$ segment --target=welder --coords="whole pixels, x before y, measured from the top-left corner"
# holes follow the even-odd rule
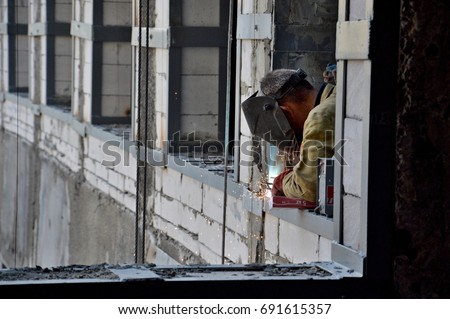
[[[317,179],[317,164],[319,158],[329,158],[333,156],[336,96],[335,89],[335,80],[336,70],[335,65],[329,64],[323,75],[325,83],[318,92],[307,79],[307,73],[301,69],[296,70],[288,69],[280,69],[269,72],[261,81],[260,91],[245,101],[242,106],[252,133],[264,138],[261,132],[269,132],[271,140],[280,148],[286,148],[290,139],[290,145],[300,144],[298,159],[293,167],[287,167],[273,180],[272,196],[283,196],[301,199],[312,203],[316,203]]]

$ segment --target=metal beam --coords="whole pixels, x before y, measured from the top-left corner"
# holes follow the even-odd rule
[[[181,126],[181,75],[182,63],[181,48],[175,47],[171,47],[169,53],[169,81],[168,104],[170,119],[168,122],[168,139],[172,140],[175,133],[180,132]]]
[[[358,273],[362,275],[364,272],[364,268],[365,256],[361,255],[359,252],[347,247],[340,244],[333,240],[331,249],[332,255],[332,261],[339,263],[353,269]]]
[[[92,41],[93,37],[93,29],[91,24],[89,24],[77,21],[71,21],[71,27],[70,34],[73,36]]]
[[[142,47],[157,48],[161,48],[165,49],[169,47],[170,39],[170,33],[168,28],[149,28],[149,40],[148,44],[146,43],[147,37],[147,32],[146,28],[142,27],[141,30],[142,38],[140,42]],[[131,40],[131,44],[134,46],[139,46],[139,27],[133,27],[132,31]]]
[[[27,35],[28,33],[28,24],[17,24],[9,22],[10,23],[0,23],[0,34],[5,35]]]
[[[237,20],[237,39],[244,40],[253,40],[272,39],[272,14],[268,13],[263,14],[239,14]]]
[[[103,42],[93,42],[92,47],[92,101],[91,118],[91,122],[95,124],[105,124],[106,119],[103,118],[102,113],[102,106],[103,72]]]
[[[342,21],[337,23],[337,37],[338,39],[336,45],[336,59],[359,60],[369,59],[369,45],[371,22],[368,20],[364,20],[360,21]]]
[[[92,41],[103,42],[131,42],[131,36],[132,28],[127,26],[113,26],[93,25],[77,21],[72,21],[70,28],[70,34],[77,37]]]
[[[29,29],[29,36],[33,31],[33,26],[37,24],[40,30],[44,28],[47,36],[45,40],[46,40],[47,51],[46,58],[46,68],[47,66],[46,75],[46,103],[50,104],[49,102],[54,99],[55,95],[55,73],[56,75],[55,66],[55,36],[48,34],[48,30],[49,26],[55,22],[55,1],[51,1],[46,3],[46,18],[47,22],[42,24],[45,26],[40,26],[41,23],[30,24]],[[70,35],[70,25],[71,24],[67,23],[68,30],[68,35]]]
[[[56,73],[55,52],[55,35],[47,35],[45,40],[46,40],[47,51],[46,58],[46,66],[47,70],[46,75],[46,103],[49,104],[49,101],[55,97],[55,77]]]
[[[338,61],[337,64],[336,108],[335,129],[335,141],[344,141],[344,122],[346,111],[346,84],[347,80],[346,76],[347,70],[347,61]],[[334,163],[336,164],[334,172],[334,209],[333,216],[335,224],[334,239],[339,243],[343,243],[343,197],[344,193],[343,186],[343,165],[339,160]],[[342,151],[340,156],[343,156]]]
[[[93,25],[93,36],[92,40],[102,42],[131,42],[131,27],[127,26],[105,26]]]
[[[42,36],[46,35],[67,36],[71,35],[71,23],[53,22],[38,22],[34,23],[28,25],[28,36]]]
[[[373,280],[385,280],[391,278],[394,264],[393,255],[394,226],[395,222],[395,188],[396,166],[396,109],[398,89],[398,64],[400,9],[400,0],[393,1],[373,1],[374,18],[371,25],[370,51],[372,68],[371,77],[370,112],[368,138],[368,161],[367,220],[367,277]]]
[[[228,32],[227,27],[177,27],[175,26],[170,28],[171,40],[170,42],[172,47],[227,47],[227,38]]]
[[[105,116],[92,114],[91,120],[92,124],[130,124],[131,122],[131,116],[125,117]]]

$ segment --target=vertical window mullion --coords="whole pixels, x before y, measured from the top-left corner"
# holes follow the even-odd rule
[[[169,108],[168,117],[169,115],[168,124],[168,135],[169,141],[173,139],[177,132],[180,132],[181,128],[181,53],[182,49],[179,47],[171,47],[169,51]]]
[[[92,45],[93,50],[92,55],[92,123],[96,124],[100,124],[102,121],[102,108],[103,70],[103,42],[97,41],[94,37]],[[96,26],[103,26],[103,0],[93,1],[93,29],[94,31]]]
[[[48,104],[54,100],[55,96],[56,67],[55,66],[56,62],[55,43],[55,35],[47,34],[46,37],[46,44],[47,48],[46,57],[46,93],[46,103]],[[49,26],[55,22],[55,1],[46,1],[46,21]]]
[[[194,128],[188,127],[181,132],[184,123],[189,120],[185,116],[200,120],[203,115],[208,116],[208,112],[217,117],[217,126],[214,131],[207,131],[219,142],[223,142],[225,138],[226,97],[227,77],[227,40],[228,16],[229,1],[221,0],[218,8],[219,12],[218,20],[214,26],[198,25],[183,25],[183,4],[181,1],[174,1],[170,3],[170,23],[172,37],[169,52],[169,118],[168,137],[173,140],[174,136],[176,140],[172,145],[177,144],[183,136],[191,132]],[[208,105],[204,104],[205,108],[204,111],[185,114],[184,108],[189,107],[183,99],[184,93],[195,94],[191,92],[181,92],[185,84],[182,72],[184,68],[182,64],[185,59],[182,54],[189,54],[184,52],[184,48],[198,49],[203,48],[217,48],[217,58],[218,64],[216,72],[203,75],[213,77],[218,76],[217,81],[217,96],[214,101],[214,110],[212,114],[210,109],[206,109]],[[200,97],[211,92],[194,92]],[[202,139],[210,138],[207,133]],[[202,76],[202,74],[192,74],[192,76]],[[198,104],[201,105],[201,99]],[[192,50],[188,51],[192,54]],[[179,132],[180,134],[174,135]]]
[[[182,48],[173,46],[170,43],[169,54],[169,76],[168,119],[168,138],[171,142],[174,138],[175,134],[181,130],[181,54]],[[177,27],[182,26],[182,1],[170,1],[170,10],[169,27]]]

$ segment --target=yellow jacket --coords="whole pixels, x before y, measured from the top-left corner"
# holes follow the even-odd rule
[[[303,139],[300,150],[300,161],[294,166],[293,171],[286,175],[283,179],[283,191],[286,197],[299,198],[314,202],[316,201],[317,178],[317,172],[318,158],[327,157],[333,157],[335,119],[335,107],[336,101],[335,86],[331,84],[327,84],[321,97],[320,104],[311,110],[304,124]]]

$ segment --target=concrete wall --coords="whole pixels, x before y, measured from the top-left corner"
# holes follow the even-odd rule
[[[0,236],[3,244],[0,254],[4,263],[8,266],[29,266],[33,265],[50,266],[75,263],[130,262],[134,261],[134,219],[131,211],[88,182],[80,164],[80,152],[85,148],[71,145],[81,142],[80,136],[69,132],[70,126],[44,115],[34,117],[33,110],[22,106],[19,112],[26,115],[23,120],[19,118],[19,137],[12,131],[2,128],[1,135],[2,140],[0,165],[2,174],[2,197],[0,213],[1,227]],[[36,140],[32,143],[25,137],[26,127],[34,129]],[[2,114],[8,113],[8,101],[2,105]],[[5,117],[14,122],[16,112],[11,112]],[[124,179],[122,185],[122,193],[126,188]],[[111,171],[109,176],[115,173]]]
[[[32,160],[32,155],[30,149],[30,144],[23,141],[19,141],[11,135],[2,134],[2,148],[7,151],[3,153],[1,166],[3,174],[2,185],[1,210],[1,240],[4,245],[2,254],[5,265],[11,265],[15,259],[19,265],[30,265],[30,259],[33,255],[32,245],[34,238],[32,230],[34,225],[34,215],[29,213],[33,211],[34,194],[30,192],[31,182],[34,175],[30,164],[34,164]],[[17,167],[21,166],[25,168],[17,175]],[[16,226],[21,230],[15,233]],[[31,194],[22,197],[21,194]]]
[[[438,0],[425,3],[418,1],[402,1],[401,7],[400,56],[398,86],[399,100],[397,118],[397,155],[396,220],[397,238],[395,248],[394,279],[397,291],[401,297],[412,298],[450,298],[450,276],[448,270],[450,262],[450,203],[449,199],[450,183],[449,159],[450,153],[450,137],[448,133],[450,108],[447,89],[450,78],[448,70],[449,42],[449,31],[445,21],[450,12],[447,1]]]
[[[275,17],[274,21],[275,27],[275,39],[273,57],[273,68],[289,68],[296,69],[300,67],[308,72],[310,83],[318,89],[323,82],[322,73],[327,63],[335,63],[336,27],[338,3],[333,0],[320,1],[310,0],[305,1],[285,0],[274,1],[275,7]]]
[[[1,255],[4,263],[8,266],[53,266],[77,263],[132,262],[134,245],[134,224],[131,212],[120,206],[109,197],[95,189],[79,176],[55,161],[44,152],[38,151],[31,145],[9,133],[2,132],[2,150],[7,149],[8,153],[2,152],[1,167],[3,172],[2,199],[0,214],[1,224],[0,234],[2,243]],[[18,147],[18,153],[8,151]]]

